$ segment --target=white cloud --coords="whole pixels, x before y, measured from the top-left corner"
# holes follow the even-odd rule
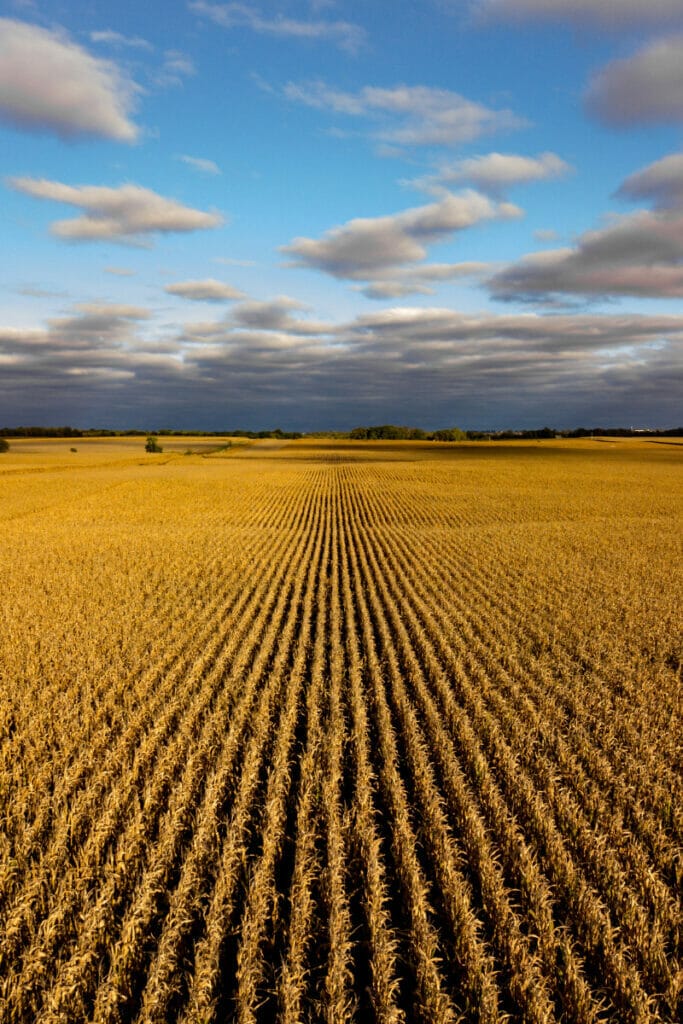
[[[148,308],[122,304],[100,303],[85,303],[76,305],[74,316],[53,318],[48,321],[52,338],[66,347],[79,348],[83,347],[87,348],[96,347],[103,342],[109,343],[115,339],[122,341],[124,336],[128,337],[132,324],[151,318]]]
[[[564,294],[595,295],[599,296],[628,295],[642,297],[683,298],[683,210],[675,214],[640,211],[631,215],[615,219],[605,228],[585,233],[575,247],[534,253],[511,265],[493,276],[488,285],[496,297],[507,299],[545,299]]]
[[[683,11],[679,0],[474,0],[474,9],[482,15],[494,17],[499,16],[520,20],[528,19],[539,20],[543,19],[575,22],[579,25],[593,23],[608,28],[617,29],[646,24],[665,24],[683,22]]]
[[[454,163],[441,166],[435,173],[407,183],[426,191],[434,191],[457,184],[469,182],[481,191],[494,195],[501,195],[515,185],[561,177],[569,173],[572,169],[566,162],[552,152],[545,152],[536,157],[532,157],[494,152],[486,155],[461,160]]]
[[[230,285],[215,279],[210,278],[202,280],[190,280],[169,285],[164,288],[165,293],[191,300],[217,302],[233,301],[243,298],[245,294]]]
[[[7,183],[14,189],[31,196],[77,207],[83,211],[83,215],[77,218],[53,222],[51,232],[59,238],[76,241],[90,241],[115,239],[138,243],[143,237],[152,233],[185,232],[216,227],[224,222],[218,213],[209,213],[191,208],[134,184],[112,188],[100,186],[71,186],[55,181],[27,178],[11,178]]]
[[[212,175],[219,175],[222,173],[220,167],[213,160],[182,154],[176,158],[195,170]]]
[[[683,153],[676,153],[657,161],[626,179],[622,184],[617,193],[620,197],[635,199],[650,199],[654,204],[656,209],[664,210],[674,208],[683,209]]]
[[[522,127],[526,123],[508,109],[494,110],[450,90],[419,86],[398,85],[392,88],[365,87],[355,94],[332,89],[320,80],[301,83],[288,83],[283,90],[286,98],[310,107],[348,116],[379,119],[380,123],[372,134],[377,141],[389,147],[388,153],[396,151],[391,147],[430,146],[451,146],[475,140],[485,134]]]
[[[357,289],[369,298],[379,300],[398,299],[413,294],[433,294],[433,290],[415,280],[389,279],[385,280],[377,280]]]
[[[411,294],[421,294],[430,295],[435,293],[434,284],[466,277],[480,276],[491,270],[491,264],[475,261],[466,261],[455,263],[426,264],[392,269],[382,273],[382,276],[357,289],[371,299],[391,299],[404,297]]]
[[[318,335],[328,333],[332,325],[318,321],[303,320],[292,317],[291,313],[307,311],[307,306],[288,296],[279,296],[269,301],[249,301],[236,306],[233,311],[233,321],[236,326],[266,331],[290,333],[296,336]]]
[[[581,235],[575,246],[533,253],[495,273],[487,283],[493,295],[498,298],[545,301],[561,295],[608,296],[625,295],[654,298],[683,298],[683,154],[673,154],[648,166],[627,178],[616,192],[618,196],[627,199],[646,199],[652,202],[654,210],[639,210],[631,214],[606,218],[605,226]]]
[[[182,85],[185,78],[197,74],[193,59],[181,51],[175,50],[165,50],[162,67],[152,74],[153,84],[160,88],[165,88]]]
[[[128,277],[135,276],[136,272],[128,268],[113,266],[104,267],[105,272],[111,275],[121,277]]]
[[[264,15],[259,8],[247,3],[231,3],[221,4],[209,3],[204,0],[189,3],[189,9],[198,15],[206,18],[227,29],[246,28],[259,34],[292,39],[329,41],[346,51],[355,55],[366,43],[366,35],[364,29],[357,25],[346,21],[318,19],[300,20],[289,18],[279,15],[273,17]]]
[[[125,47],[150,51],[154,49],[151,43],[145,39],[137,36],[133,37],[126,36],[116,31],[109,29],[104,30],[90,32],[89,37],[92,42],[99,44],[111,45],[116,48]]]
[[[493,219],[507,219],[521,215],[519,208],[507,203],[497,203],[479,193],[469,190],[456,195],[448,194],[435,203],[407,210],[397,214],[374,218],[356,218],[344,225],[328,230],[321,239],[297,238],[281,250],[292,258],[292,265],[311,267],[322,270],[336,277],[357,280],[385,279],[387,269],[414,263],[425,258],[427,254],[426,246],[483,221]]]
[[[533,235],[536,240],[540,242],[545,242],[556,241],[559,236],[557,230],[550,228],[542,228],[534,231]]]
[[[131,143],[138,137],[138,129],[130,117],[138,87],[117,65],[94,56],[70,39],[65,33],[53,31],[11,19],[0,18],[0,117],[14,126],[31,131],[51,132],[68,139],[80,136],[98,136]]]
[[[678,34],[651,42],[631,57],[612,61],[596,74],[589,85],[585,99],[587,109],[604,123],[617,127],[654,123],[683,122],[683,34]]]

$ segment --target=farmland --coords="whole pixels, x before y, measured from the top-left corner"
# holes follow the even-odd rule
[[[450,1022],[675,1022],[681,1013],[682,849],[681,713],[683,444],[634,440],[459,444],[303,441],[216,449],[186,443],[149,456],[139,439],[15,442],[0,461],[0,1019],[5,1024],[317,1021],[443,1024]]]

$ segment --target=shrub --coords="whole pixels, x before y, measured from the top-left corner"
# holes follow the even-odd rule
[[[5,452],[9,450],[9,444],[5,438],[0,437],[0,453]]]
[[[164,450],[159,446],[157,437],[151,435],[147,437],[145,447],[145,451],[149,453],[160,453]]]

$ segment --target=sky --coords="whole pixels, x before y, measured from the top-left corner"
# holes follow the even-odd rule
[[[683,423],[683,1],[663,0],[264,0],[219,3],[212,0],[0,0],[0,424],[123,428],[341,430],[372,422],[475,429],[596,426],[672,427]]]

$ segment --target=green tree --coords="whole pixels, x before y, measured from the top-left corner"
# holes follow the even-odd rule
[[[449,428],[445,429],[441,429],[433,432],[432,437],[433,440],[446,442],[467,440],[467,436],[465,432],[458,428]]]
[[[0,437],[0,453],[9,450],[9,444],[4,437]]]
[[[157,437],[152,435],[147,437],[145,447],[145,451],[149,453],[160,453],[164,450],[159,446]]]

